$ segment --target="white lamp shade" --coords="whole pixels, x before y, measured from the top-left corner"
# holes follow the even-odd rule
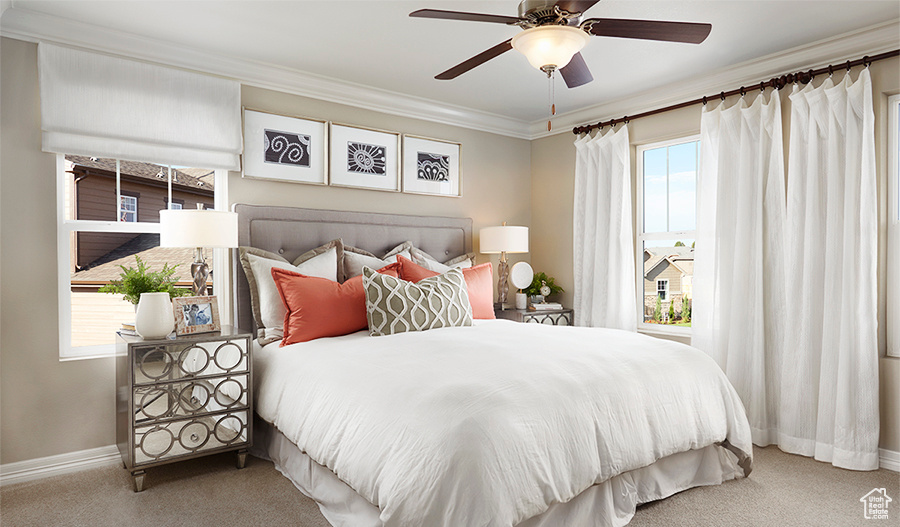
[[[181,210],[160,210],[161,233],[160,242],[161,247],[204,247],[209,248],[222,247],[226,248],[237,247],[238,235],[238,213],[222,211],[183,209]]]
[[[497,226],[484,228],[479,231],[481,253],[527,253],[529,250],[528,235],[528,228],[521,226]]]
[[[573,56],[581,50],[590,41],[590,36],[584,31],[575,27],[553,25],[529,29],[515,35],[512,39],[513,48],[525,55],[532,66],[539,69],[545,66],[553,66],[561,68],[567,65]]]

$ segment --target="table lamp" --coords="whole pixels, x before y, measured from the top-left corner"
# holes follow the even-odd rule
[[[224,211],[204,210],[201,203],[196,210],[186,209],[179,210],[169,209],[160,211],[160,247],[191,247],[196,249],[194,262],[191,266],[193,281],[193,292],[195,296],[202,296],[206,289],[209,268],[203,256],[202,248],[230,248],[237,247],[238,235],[238,213]]]
[[[501,309],[505,309],[505,304],[507,300],[509,268],[507,261],[507,253],[525,253],[529,252],[528,235],[528,228],[521,226],[507,226],[505,221],[501,226],[497,226],[484,228],[479,231],[480,245],[480,252],[487,254],[500,254],[500,261],[498,269],[499,278],[498,283],[498,303]]]

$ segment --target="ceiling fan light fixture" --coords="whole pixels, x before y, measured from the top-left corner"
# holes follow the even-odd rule
[[[512,47],[524,55],[533,67],[546,71],[545,68],[549,67],[558,69],[566,66],[575,54],[582,50],[590,39],[590,35],[576,27],[556,25],[531,28],[523,31],[512,38]]]

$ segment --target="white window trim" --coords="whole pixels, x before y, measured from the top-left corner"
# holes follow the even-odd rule
[[[637,221],[635,251],[636,273],[637,316],[637,331],[654,334],[686,337],[690,337],[692,333],[692,327],[671,326],[656,324],[649,324],[644,322],[644,304],[645,300],[643,262],[644,242],[656,240],[689,239],[696,239],[696,231],[676,231],[657,233],[644,233],[643,182],[643,151],[686,143],[700,140],[700,134],[636,146],[636,168],[635,179],[636,205],[635,209]],[[699,172],[699,158],[697,168]]]
[[[57,154],[56,162],[57,180],[57,251],[58,291],[59,353],[60,361],[108,357],[115,356],[115,344],[71,347],[72,330],[70,238],[72,233],[78,231],[140,233],[160,233],[159,223],[82,220],[67,219],[66,214],[66,184],[65,155]],[[214,249],[213,273],[216,278],[214,282],[214,292],[220,300],[221,324],[230,324],[230,277],[227,270],[225,249]],[[215,210],[227,210],[227,170],[215,170]],[[218,277],[227,277],[220,281]]]
[[[900,158],[900,152],[900,134],[897,129],[900,124],[900,94],[888,97],[888,215],[887,228],[888,232],[887,251],[887,279],[888,287],[886,313],[887,323],[887,356],[900,357],[900,308],[897,304],[900,293],[900,204]]]
[[[656,282],[657,293],[657,297],[659,297],[660,288],[659,290],[660,281],[665,283],[664,294],[665,298],[660,299],[664,302],[668,302],[672,300],[670,300],[669,279],[657,279]]]
[[[122,218],[123,213],[129,213],[133,212],[135,220],[132,222],[125,220],[120,220],[126,223],[138,223],[138,198],[134,196],[124,195],[120,194],[119,199],[119,207],[118,218]],[[122,208],[123,203],[122,199],[126,200],[133,200],[134,204],[134,211]]]

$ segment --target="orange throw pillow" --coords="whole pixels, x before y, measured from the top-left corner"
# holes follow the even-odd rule
[[[493,303],[492,263],[484,263],[473,267],[461,269],[466,282],[470,304],[472,308],[473,319],[495,319]],[[430,270],[402,256],[398,256],[398,263],[400,267],[400,278],[407,281],[416,282],[425,278],[439,275],[440,273]]]
[[[325,278],[311,277],[293,271],[273,267],[271,273],[286,310],[284,321],[284,335],[280,346],[313,340],[318,338],[340,336],[367,328],[365,293],[362,282],[362,276],[351,278],[342,284]],[[395,263],[378,270],[378,272],[399,278],[399,263]]]

